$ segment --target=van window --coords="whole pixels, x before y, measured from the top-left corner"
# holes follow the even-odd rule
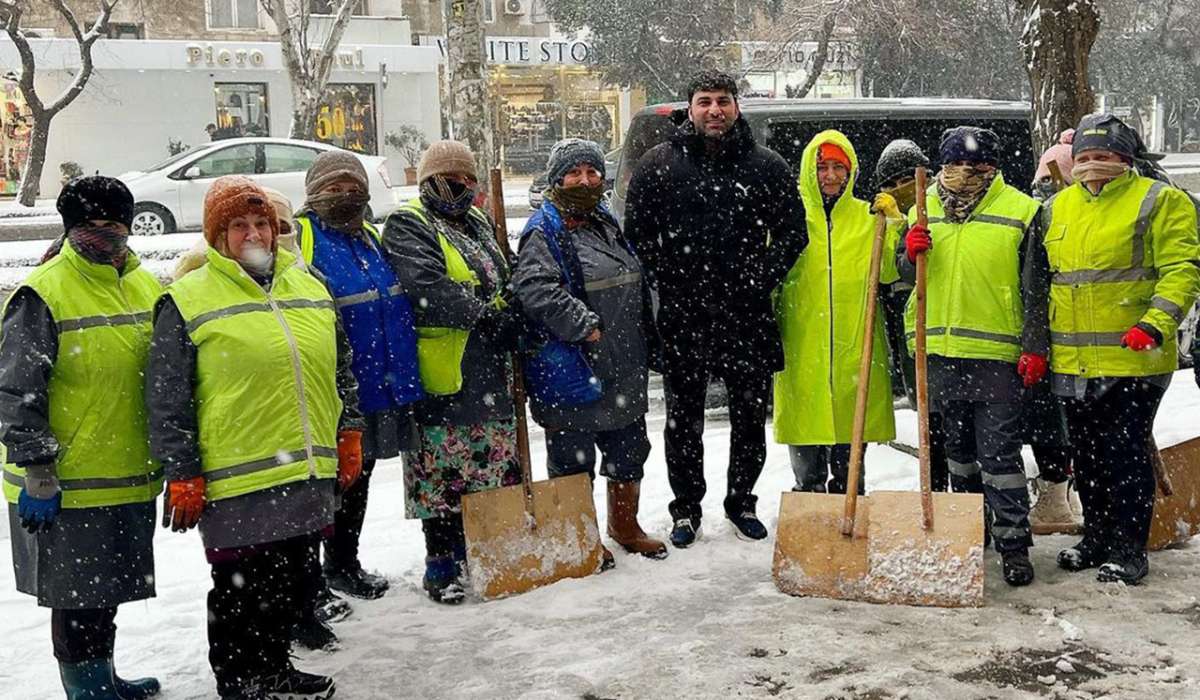
[[[823,118],[815,121],[786,116],[767,119],[760,126],[755,123],[755,115],[747,114],[761,142],[784,157],[797,174],[803,152],[810,140],[823,130],[836,129],[846,135],[857,153],[860,169],[855,188],[855,195],[869,201],[875,192],[874,171],[879,155],[890,141],[905,137],[917,143],[931,160],[931,170],[936,171],[939,165],[937,155],[942,131],[960,125],[980,126],[992,129],[1000,137],[1001,167],[1006,182],[1028,193],[1036,167],[1037,155],[1031,153],[1029,124],[1025,119],[885,118]]]

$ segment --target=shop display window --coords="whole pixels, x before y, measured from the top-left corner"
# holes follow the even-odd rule
[[[267,83],[215,83],[214,88],[216,104],[216,130],[212,135],[213,140],[249,136],[266,136],[270,135],[269,120],[269,109],[267,95]]]
[[[28,156],[33,125],[32,115],[17,84],[11,81],[0,80],[0,195],[12,195],[17,193],[22,172]]]
[[[375,86],[371,84],[329,84],[328,89],[329,98],[321,105],[318,115],[314,138],[319,141],[361,153],[374,155],[378,153]]]

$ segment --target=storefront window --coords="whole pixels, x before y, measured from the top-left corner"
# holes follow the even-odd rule
[[[32,116],[16,82],[0,80],[0,195],[13,195],[18,191],[21,174],[28,156],[33,123]]]
[[[216,129],[212,136],[213,140],[246,136],[269,136],[269,110],[267,98],[267,85],[263,83],[216,83],[214,89],[216,100]]]
[[[317,120],[315,140],[365,154],[378,154],[375,86],[370,84],[329,84],[330,99],[321,106]]]

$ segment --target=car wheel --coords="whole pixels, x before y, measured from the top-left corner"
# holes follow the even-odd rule
[[[175,223],[170,213],[162,206],[152,203],[141,203],[136,205],[130,231],[134,235],[160,235],[175,232]]]

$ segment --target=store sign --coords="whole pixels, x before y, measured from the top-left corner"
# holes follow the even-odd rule
[[[266,63],[266,55],[262,50],[231,47],[217,47],[211,44],[188,44],[185,48],[189,66],[205,66],[217,68],[263,68]],[[360,48],[337,52],[334,67],[348,69],[365,68],[364,51]],[[315,49],[313,54],[320,54]]]
[[[521,66],[567,65],[587,65],[592,51],[590,43],[579,40],[565,40],[530,37],[487,37],[488,63]],[[446,56],[446,37],[423,35],[419,38],[421,45],[429,46],[436,45],[439,49],[444,60]]]
[[[743,68],[750,70],[768,70],[785,72],[796,71],[806,71],[812,68],[819,46],[818,42],[805,42],[790,44],[783,44],[768,42],[741,42]],[[859,69],[859,63],[856,44],[846,42],[829,42],[824,71],[853,71]]]

